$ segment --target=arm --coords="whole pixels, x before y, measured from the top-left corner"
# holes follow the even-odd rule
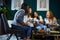
[[[28,25],[27,16],[25,15],[23,19],[24,25]]]
[[[54,19],[49,22],[48,25],[53,26],[57,26],[57,20],[54,16]]]
[[[20,10],[19,12],[16,12],[20,14],[17,14],[16,20],[18,24],[24,25],[23,18],[23,17],[25,13],[25,11],[24,10]]]
[[[58,26],[57,20],[58,19],[54,18],[52,26],[53,25],[54,26]]]
[[[44,24],[42,16],[39,16],[40,21],[39,19],[40,23]]]

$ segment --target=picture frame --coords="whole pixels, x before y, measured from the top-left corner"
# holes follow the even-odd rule
[[[11,10],[19,10],[21,8],[21,4],[25,1],[23,0],[11,0]]]
[[[48,11],[49,9],[49,0],[37,0],[37,11]]]

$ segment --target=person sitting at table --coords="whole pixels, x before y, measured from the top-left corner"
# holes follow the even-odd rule
[[[34,25],[35,25],[37,30],[43,30],[41,29],[46,30],[47,27],[41,23],[43,23],[43,21],[42,16],[38,16],[37,12],[34,12]]]
[[[16,13],[14,17],[13,23],[12,24],[16,26],[12,27],[17,30],[24,30],[24,32],[25,30],[24,35],[20,35],[23,37],[23,40],[30,40],[31,34],[31,27],[27,26],[24,25],[26,25],[23,21],[24,16],[27,12],[28,8],[29,10],[29,5],[25,3],[23,3],[21,7],[21,9],[19,9]]]
[[[34,12],[34,21],[40,21],[38,22],[43,23],[43,19],[41,15],[38,16],[37,12]]]
[[[48,10],[50,11],[47,11],[46,16],[45,20],[44,18],[45,24],[49,25],[49,28],[52,30],[56,27],[54,26],[58,26],[57,20],[56,17],[55,18],[52,12],[53,11]]]
[[[23,20],[26,25],[27,26],[34,27],[33,22],[32,14],[32,10],[33,9],[29,8],[27,13],[26,14],[25,16],[24,14],[24,20]]]

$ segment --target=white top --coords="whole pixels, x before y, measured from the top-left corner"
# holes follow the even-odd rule
[[[43,19],[41,15],[40,14],[39,18],[42,23],[43,21]]]
[[[56,22],[58,21],[54,18],[54,20],[49,19],[45,18],[45,20],[44,18],[45,24],[52,24],[50,25],[55,24],[57,24],[57,26],[60,25]]]
[[[38,22],[43,22],[43,20],[42,16],[39,16],[39,19],[41,20],[36,19],[38,18],[34,18],[34,22],[40,23]]]
[[[28,16],[26,14],[23,19],[23,22],[27,22],[28,18]]]
[[[32,21],[33,18],[28,18],[27,14],[26,16],[25,14],[23,21],[23,22],[27,22],[28,20],[28,26],[33,27],[34,27],[33,22],[32,24],[33,19]]]

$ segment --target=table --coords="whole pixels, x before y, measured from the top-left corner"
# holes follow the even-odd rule
[[[51,34],[47,35],[50,36],[54,36],[55,38],[55,40],[58,40],[59,35],[60,37],[60,32],[58,31],[51,31]]]
[[[33,31],[32,36],[32,40],[34,40],[34,36],[38,36],[41,35],[43,37],[49,36],[53,36],[54,38],[54,40],[58,40],[59,35],[60,37],[60,32],[55,32],[51,31],[49,34],[42,32],[44,33],[34,33]]]

